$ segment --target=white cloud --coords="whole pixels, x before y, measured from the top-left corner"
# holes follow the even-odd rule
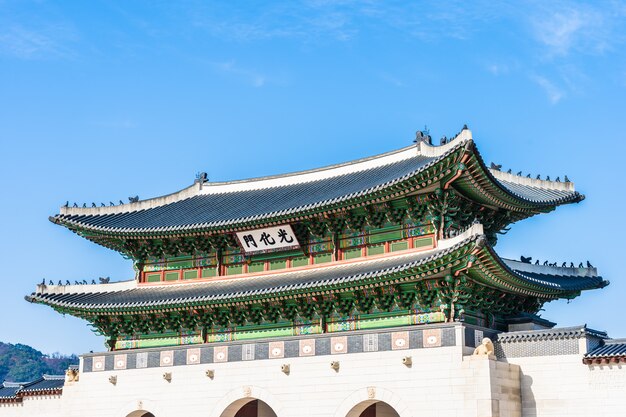
[[[72,41],[76,39],[75,34],[66,27],[60,26],[51,26],[43,28],[33,29],[27,28],[21,25],[9,25],[0,30],[0,53],[23,59],[33,59],[47,57],[67,57],[71,55],[71,51],[66,45],[67,41]]]
[[[617,45],[624,42],[623,26],[626,13],[625,8],[611,2],[603,4],[583,4],[572,2],[564,3],[556,2],[547,2],[530,14],[530,19],[532,35],[546,50],[549,56],[565,56],[574,52],[586,54],[602,54],[612,49]]]
[[[263,75],[253,70],[242,68],[236,65],[235,61],[229,61],[225,62],[217,62],[212,64],[215,69],[219,72],[223,74],[228,74],[236,76],[243,79],[248,83],[253,86],[258,88],[263,86],[267,83],[267,78]]]
[[[536,75],[530,78],[543,89],[549,100],[553,104],[557,104],[560,100],[566,96],[566,92],[556,86],[553,82],[542,76]]]

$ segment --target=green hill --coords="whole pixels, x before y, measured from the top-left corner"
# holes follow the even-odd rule
[[[29,346],[21,344],[9,344],[0,342],[0,381],[22,382],[31,381],[41,377],[44,374],[64,374],[69,365],[78,364],[78,357],[74,355],[67,356],[56,353],[51,355],[45,355],[41,352]]]

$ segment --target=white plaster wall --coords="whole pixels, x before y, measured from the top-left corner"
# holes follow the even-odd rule
[[[48,414],[12,412],[16,416],[84,416],[86,412],[93,417],[125,417],[134,410],[143,409],[152,412],[156,417],[177,416],[196,416],[219,417],[230,404],[243,398],[257,398],[268,404],[279,417],[345,417],[354,406],[365,401],[382,401],[390,405],[400,417],[435,416],[457,417],[464,416],[499,416],[491,411],[491,378],[507,379],[510,374],[495,375],[494,370],[511,367],[491,360],[472,361],[464,360],[459,346],[406,350],[222,363],[116,371],[81,373],[79,382],[65,387],[61,407]],[[490,401],[489,413],[482,413],[478,399]],[[407,367],[401,363],[404,356],[412,356],[413,367]],[[291,369],[289,376],[281,372],[282,363],[290,363]],[[340,362],[339,373],[332,370],[330,365],[332,359]],[[215,369],[215,378],[211,379],[204,375],[207,369]],[[164,372],[172,372],[172,381],[168,382],[161,378]],[[111,375],[117,375],[117,385],[112,385],[108,380]]]
[[[524,417],[542,417],[563,416],[574,417],[583,416],[622,417],[626,415],[626,366],[617,364],[600,366],[596,365],[590,366],[582,364],[582,355],[565,355],[560,356],[517,358],[511,358],[508,362],[520,365],[521,371],[522,407]]]
[[[23,417],[27,416],[40,417],[56,417],[64,415],[63,411],[64,403],[61,396],[42,396],[24,397],[22,403],[0,403],[0,416],[5,417]]]
[[[22,404],[0,404],[0,416],[20,417],[29,416],[63,417],[84,416],[124,417],[138,409],[150,411],[157,417],[174,416],[195,416],[218,417],[234,402],[257,398],[268,404],[278,417],[345,417],[358,404],[382,401],[388,404],[402,417],[435,416],[458,417],[483,417],[626,416],[626,365],[587,366],[582,364],[580,355],[518,358],[509,359],[508,363],[478,357],[462,356],[460,346],[434,348],[209,364],[116,371],[81,373],[79,382],[66,386],[62,397],[39,397],[25,398]],[[412,356],[413,364],[410,368],[402,364],[403,356]],[[280,369],[283,363],[291,364],[291,372],[286,376]],[[340,362],[339,373],[330,368],[331,359]],[[207,369],[215,369],[215,376],[213,380],[204,375]],[[164,372],[172,372],[172,382],[167,382],[162,377]],[[108,380],[111,375],[117,375],[117,385],[112,385]],[[271,416],[268,409],[261,408],[261,417]]]

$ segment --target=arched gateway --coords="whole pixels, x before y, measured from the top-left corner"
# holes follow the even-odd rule
[[[126,416],[128,417],[155,417],[153,413],[143,410],[136,410],[138,411],[131,412],[131,413]]]
[[[346,417],[400,417],[393,407],[386,403],[382,401],[370,400],[358,404],[349,411]]]
[[[247,398],[238,400],[229,405],[222,413],[219,417],[278,417],[274,411],[268,404],[261,400]]]

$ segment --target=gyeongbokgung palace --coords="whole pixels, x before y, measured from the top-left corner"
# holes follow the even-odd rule
[[[190,415],[223,417],[322,416],[344,417],[475,416],[552,416],[623,415],[626,411],[626,342],[582,325],[563,329],[538,314],[548,301],[577,298],[583,291],[603,289],[608,283],[591,264],[540,262],[523,256],[516,260],[502,258],[494,248],[512,224],[584,199],[566,176],[552,181],[503,171],[496,164],[486,165],[467,126],[436,146],[427,132],[418,132],[413,145],[373,157],[302,172],[230,182],[211,182],[201,173],[192,185],[176,193],[146,200],[132,198],[128,204],[90,207],[66,204],[49,220],[95,243],[114,250],[132,261],[136,277],[127,281],[59,285],[44,281],[27,300],[85,320],[106,339],[107,352],[83,354],[78,369],[70,369],[56,392],[37,402],[13,389],[13,399],[5,399],[0,385],[0,415],[96,415],[122,417]]]

